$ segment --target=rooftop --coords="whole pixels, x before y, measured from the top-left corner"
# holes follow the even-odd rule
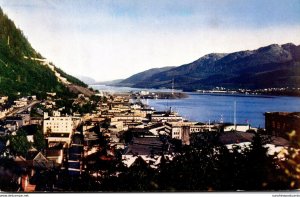
[[[196,122],[169,122],[165,123],[168,124],[174,127],[175,126],[181,127],[182,126],[188,126],[195,125],[198,123]]]
[[[252,142],[252,137],[253,139],[254,135],[253,133],[241,132],[237,131],[235,132],[226,132],[221,134],[220,139],[219,139],[221,143],[226,144],[232,144],[246,142]],[[270,144],[272,144],[276,146],[288,146],[289,144],[288,140],[285,139],[280,137],[272,137],[271,140]]]
[[[142,138],[144,137],[139,138],[135,137],[133,139],[133,143],[129,145],[125,153],[125,155],[150,155],[155,154],[157,155],[162,154],[163,150],[163,143],[159,138],[155,137],[148,137]]]

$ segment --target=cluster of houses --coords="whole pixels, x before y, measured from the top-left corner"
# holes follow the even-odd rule
[[[122,161],[126,167],[130,167],[138,158],[142,158],[146,162],[153,168],[157,168],[162,158],[171,160],[176,154],[174,142],[184,145],[190,145],[192,135],[207,132],[212,132],[229,133],[222,136],[222,142],[228,145],[237,144],[251,141],[253,134],[248,131],[257,131],[249,125],[241,125],[225,123],[211,123],[192,122],[187,120],[171,109],[164,111],[157,111],[138,100],[132,100],[129,94],[104,95],[99,96],[96,109],[92,112],[81,115],[76,112],[70,115],[62,113],[62,109],[57,107],[55,101],[56,93],[48,93],[48,98],[38,103],[39,107],[35,107],[35,112],[41,116],[31,116],[30,109],[26,108],[36,97],[30,97],[30,102],[24,98],[19,100],[14,108],[24,110],[18,110],[11,116],[4,115],[0,123],[0,135],[15,135],[17,131],[21,128],[25,131],[29,142],[34,143],[34,136],[38,131],[38,127],[42,131],[45,142],[45,146],[41,151],[32,146],[25,157],[19,155],[12,157],[21,167],[25,169],[23,174],[19,178],[19,182],[21,190],[27,192],[35,191],[37,183],[33,181],[36,176],[38,171],[44,171],[56,169],[67,171],[70,176],[78,176],[84,172],[88,173],[92,176],[99,176],[99,170],[97,173],[88,168],[95,165],[96,160],[100,160],[106,162],[116,160],[116,154],[117,150],[121,153]],[[74,100],[73,104],[80,105],[90,102],[89,98],[78,94],[78,98]],[[287,140],[281,139],[276,141],[278,146],[285,146],[288,144]],[[59,186],[54,183],[48,187],[59,192]],[[3,106],[7,100],[7,97],[0,97],[0,106]],[[5,148],[10,143],[0,141],[0,148]],[[60,178],[59,173],[55,178],[57,183]]]
[[[0,119],[1,119],[9,115],[10,114],[12,114],[15,110],[19,110],[21,108],[26,106],[33,101],[37,100],[36,99],[36,96],[31,96],[19,98],[20,99],[15,100],[13,104],[9,103],[8,102],[8,96],[0,96]]]
[[[13,159],[18,166],[22,169],[17,181],[20,186],[19,190],[27,192],[35,191],[37,184],[35,180],[38,180],[37,176],[39,176],[41,171],[61,169],[67,166],[64,163],[66,158],[69,154],[64,153],[72,146],[72,143],[76,129],[81,122],[81,118],[65,115],[61,115],[61,112],[55,108],[55,101],[50,98],[56,95],[52,94],[47,100],[41,101],[37,101],[35,96],[24,97],[13,102],[16,104],[9,106],[7,105],[8,97],[1,97],[1,106],[8,106],[9,113],[5,113],[0,119],[0,152],[2,157]],[[11,139],[18,134],[21,129],[25,133],[27,140],[31,146],[26,154],[24,155],[12,153],[11,148]],[[42,134],[43,138],[38,140],[44,141],[45,145],[40,151],[34,146],[38,132]],[[31,109],[33,106],[32,104],[38,105],[34,111],[41,116],[32,116]],[[51,111],[51,115],[48,114],[50,113],[43,110]]]

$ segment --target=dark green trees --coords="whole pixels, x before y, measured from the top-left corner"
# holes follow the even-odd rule
[[[26,155],[28,151],[31,147],[31,143],[29,142],[28,142],[26,134],[23,130],[19,130],[15,135],[10,136],[10,150],[13,155],[15,155],[26,156]]]
[[[268,150],[265,145],[268,141],[263,137],[257,134],[253,137],[253,141],[249,147],[234,146],[230,149],[223,145],[217,142],[218,135],[206,136],[195,140],[193,145],[183,147],[182,151],[175,156],[172,160],[164,159],[158,169],[152,169],[140,158],[129,168],[117,177],[111,178],[102,182],[103,190],[108,191],[261,191],[288,190],[292,188],[290,184],[296,185],[295,176],[293,181],[284,173],[285,169],[281,165],[276,155],[271,155],[267,154]],[[118,183],[112,187],[108,186],[113,182]]]
[[[22,171],[20,167],[12,159],[4,157],[0,157],[0,191],[6,191],[6,192],[10,191],[14,192],[17,191],[18,187],[19,187],[18,182],[18,178]]]
[[[45,138],[43,133],[42,130],[38,129],[39,130],[35,133],[34,137],[34,141],[33,146],[39,151],[43,150],[46,146]]]
[[[69,91],[60,83],[59,83],[54,73],[46,66],[35,60],[26,59],[25,57],[42,58],[42,56],[34,50],[24,35],[22,31],[15,26],[14,22],[7,17],[0,8],[0,94],[11,96],[17,95],[18,92],[26,96],[30,94],[34,94],[40,97],[44,97],[46,92],[51,92],[64,93]],[[84,83],[74,77],[68,75],[59,69],[58,71],[71,82],[87,87]]]

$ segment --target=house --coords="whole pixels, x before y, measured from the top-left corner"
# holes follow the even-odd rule
[[[54,166],[58,166],[62,165],[63,161],[63,150],[62,148],[60,149],[47,149],[46,148],[45,153],[47,160],[48,160],[53,162]]]
[[[4,118],[9,111],[8,109],[3,109],[0,105],[0,118]]]
[[[22,128],[25,132],[27,137],[28,142],[32,142],[33,144],[34,140],[34,135],[37,133],[38,129],[38,125],[31,124],[33,125],[27,125],[22,127]]]
[[[22,116],[8,116],[10,117],[6,117],[5,122],[6,125],[14,125],[16,126],[16,130],[21,127],[25,124],[24,120]]]
[[[25,125],[29,125],[30,123],[30,118],[31,120],[30,113],[26,111],[24,111],[22,112],[17,114],[16,116],[21,117],[23,122],[22,123],[23,127]]]
[[[53,97],[57,95],[56,94],[55,92],[47,92],[46,94]]]
[[[157,168],[161,160],[162,155],[163,156],[168,157],[171,159],[173,157],[171,153],[172,152],[170,144],[162,142],[159,138],[155,137],[134,137],[132,141],[125,150],[125,151],[122,156],[122,160],[125,166],[129,167],[135,162],[137,158],[141,158],[153,168]]]
[[[155,124],[151,124],[147,127],[146,127],[149,131],[151,133],[156,136],[163,135],[167,134],[165,132],[165,124],[163,123],[153,123]]]
[[[45,155],[44,155],[40,152],[39,151],[35,157],[34,157],[32,161],[33,163],[33,167],[35,167],[37,169],[49,169],[54,167],[54,162],[50,160],[47,159]]]
[[[3,103],[7,102],[8,98],[8,96],[1,96],[0,99],[0,104],[5,104]]]
[[[26,192],[34,192],[36,188],[36,184],[32,183],[32,179],[35,175],[37,170],[46,170],[54,167],[53,162],[48,160],[42,153],[35,150],[30,150],[32,151],[29,151],[26,157],[27,158],[20,157],[22,156],[17,157],[14,159],[17,165],[18,165],[23,169],[23,173],[21,176],[21,184],[20,182],[23,191]]]
[[[110,124],[108,128],[111,132],[119,133],[120,132],[126,130],[128,130],[128,126],[124,126],[124,123],[121,121],[116,121],[114,122],[110,122]]]
[[[32,124],[38,125],[42,125],[43,123],[43,118],[41,117],[31,117],[30,120],[30,124],[29,122],[30,126]]]
[[[23,107],[27,105],[28,103],[27,97],[26,99],[24,98],[23,98],[15,101],[14,100],[15,105],[13,105],[17,108]]]
[[[17,122],[15,121],[7,121],[9,122],[5,121],[3,125],[3,127],[7,130],[7,134],[8,132],[11,133],[17,131],[18,127],[19,129]]]

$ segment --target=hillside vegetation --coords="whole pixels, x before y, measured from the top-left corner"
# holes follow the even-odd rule
[[[23,95],[31,95],[29,94],[43,95],[47,92],[65,93],[69,91],[64,85],[59,82],[53,72],[46,66],[37,61],[29,59],[25,59],[24,57],[43,58],[40,54],[33,49],[21,30],[16,27],[13,21],[9,19],[7,15],[3,13],[2,9],[0,7],[0,95],[5,95],[14,96],[18,94]],[[58,71],[71,82],[80,85],[87,87],[83,82],[65,73],[61,70]]]

